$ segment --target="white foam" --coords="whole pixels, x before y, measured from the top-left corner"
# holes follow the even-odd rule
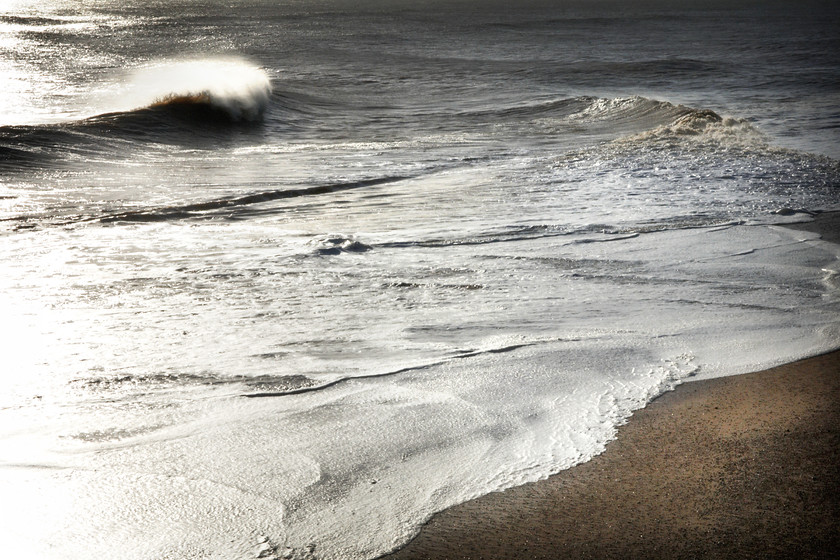
[[[233,58],[212,58],[157,62],[134,70],[127,79],[119,101],[121,110],[139,109],[177,97],[207,97],[212,105],[227,112],[235,120],[254,120],[260,118],[268,104],[271,91],[271,83],[265,71],[243,59]]]
[[[317,392],[257,399],[241,398],[226,388],[174,386],[171,392],[112,393],[125,406],[62,406],[52,418],[29,429],[40,443],[54,437],[59,449],[36,455],[11,445],[0,448],[9,521],[0,525],[0,540],[27,553],[48,558],[106,556],[116,548],[126,560],[199,555],[214,558],[282,557],[373,558],[406,541],[433,512],[484,493],[542,478],[599,454],[632,412],[685,379],[751,371],[826,350],[837,344],[836,312],[840,296],[827,271],[837,270],[840,247],[820,241],[812,234],[764,226],[691,229],[622,237],[594,236],[591,244],[554,236],[481,246],[418,248],[407,258],[400,249],[377,248],[365,254],[365,270],[397,270],[437,256],[447,262],[481,259],[486,288],[457,294],[450,303],[439,295],[426,307],[419,292],[411,315],[415,324],[436,324],[442,338],[428,344],[454,358],[380,377],[350,379]],[[120,320],[164,329],[154,344],[166,360],[158,363],[138,341],[113,340],[113,363],[102,353],[96,358],[108,371],[144,357],[143,370],[166,365],[180,371],[276,371],[282,362],[252,362],[246,357],[278,334],[262,323],[255,339],[251,321],[241,325],[237,292],[227,292],[228,301],[205,306],[186,337],[173,317],[176,300],[161,299],[142,309],[124,292]],[[341,348],[352,356],[347,365],[371,360],[361,373],[383,366],[365,355],[412,342],[414,355],[423,349],[419,334],[411,338],[373,312],[381,285],[362,278],[366,308],[353,298],[355,283],[345,276],[341,293],[326,289],[308,301],[330,301],[313,309],[324,316],[323,329],[348,319],[341,307],[364,322],[366,352],[356,352],[352,336],[345,332]],[[104,228],[78,234],[103,237],[102,247],[122,256],[129,244],[160,244],[164,229],[146,228],[141,239],[135,232]],[[74,327],[53,344],[67,344],[66,367],[74,364],[74,331],[93,336],[102,315],[76,315]],[[258,244],[244,254],[248,267],[271,263],[288,272],[288,261],[278,262],[277,246]],[[193,259],[210,229],[178,231],[183,258]],[[342,260],[358,276],[358,259],[316,259],[318,278],[337,274]],[[109,274],[108,284],[133,273],[119,259],[113,268],[99,264],[96,278]],[[203,267],[217,261],[222,239],[233,241],[234,228],[215,238]],[[8,430],[16,413],[8,408],[0,422]],[[261,292],[260,284],[251,284],[243,298]],[[490,334],[476,335],[491,316]],[[406,365],[398,352],[383,359]],[[82,437],[94,431],[113,437]],[[20,441],[0,432],[0,441]],[[272,221],[263,233],[277,231]],[[450,318],[458,328],[444,328]]]

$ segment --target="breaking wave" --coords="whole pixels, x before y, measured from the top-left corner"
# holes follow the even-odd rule
[[[260,120],[267,108],[271,92],[271,83],[264,70],[240,59],[208,59],[160,63],[134,71],[122,103],[129,105],[123,111],[142,109],[168,109],[174,111],[188,112],[198,110],[217,114],[234,122]]]
[[[766,137],[745,119],[722,116],[708,108],[699,108],[638,96],[607,98],[591,96],[579,96],[544,100],[524,105],[497,107],[462,113],[457,116],[464,122],[474,127],[477,123],[517,123],[530,128],[532,133],[599,135],[605,139],[610,137],[619,142],[647,142],[658,143],[664,140],[683,139],[689,137],[726,143],[763,145],[767,143]]]
[[[744,119],[728,117],[723,117],[711,110],[693,109],[688,110],[670,122],[619,140],[619,142],[638,142],[659,143],[666,142],[671,143],[682,140],[694,138],[699,141],[713,142],[724,145],[753,146],[765,146],[767,139],[761,132]]]
[[[585,122],[591,125],[598,123],[607,123],[611,126],[625,125],[626,133],[615,140],[619,143],[668,143],[693,138],[700,141],[709,141],[719,144],[764,146],[767,142],[766,137],[745,119],[722,116],[710,109],[698,108],[637,96],[610,99],[590,98],[589,104],[581,111],[570,116],[568,120]]]
[[[98,126],[105,125],[110,136],[115,132],[152,134],[169,126],[236,123],[251,123],[261,120],[269,104],[272,92],[270,80],[264,70],[238,58],[198,60],[160,63],[135,70],[125,79],[125,84],[119,91],[100,94],[93,105],[98,108],[74,119],[0,127],[0,139],[15,140],[25,145],[28,140],[38,144],[49,145],[51,139],[58,143],[78,141],[77,137],[68,138],[76,131],[95,132]]]
[[[86,162],[90,153],[110,153],[116,145],[115,140],[135,140],[192,145],[227,137],[227,129],[232,126],[248,127],[262,121],[272,95],[271,83],[265,71],[245,61],[237,59],[210,59],[161,63],[133,71],[120,91],[101,95],[93,105],[99,109],[73,119],[46,123],[0,126],[0,169],[7,171],[37,167],[77,158]]]

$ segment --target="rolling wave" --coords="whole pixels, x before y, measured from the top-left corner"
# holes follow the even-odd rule
[[[730,127],[735,121],[731,119],[725,120],[712,111],[639,96],[608,98],[589,96],[549,99],[521,105],[494,107],[462,112],[457,115],[458,119],[467,124],[488,123],[515,123],[535,126],[535,132],[546,125],[558,126],[570,133],[613,132],[623,135],[638,135],[668,127],[683,134],[701,134],[709,123],[722,123]],[[746,122],[738,119],[738,123]]]
[[[0,127],[0,152],[12,159],[24,162],[50,146],[69,146],[100,141],[102,135],[165,141],[188,141],[190,130],[223,129],[232,126],[247,126],[261,121],[272,100],[290,121],[319,126],[325,108],[308,97],[289,93],[274,93],[265,71],[241,62],[200,61],[146,69],[133,78],[135,84],[109,105],[118,107],[68,122]],[[536,102],[526,105],[496,107],[457,114],[454,123],[451,115],[446,115],[447,122],[464,130],[490,122],[538,123],[547,119],[564,126],[571,132],[614,130],[624,135],[662,134],[666,129],[682,134],[697,134],[712,130],[707,124],[718,124],[731,128],[736,122],[746,128],[745,121],[721,118],[711,111],[636,96],[612,99],[581,96]],[[229,76],[219,77],[227,71]]]
[[[140,125],[149,124],[165,125],[174,121],[198,125],[206,124],[247,123],[261,120],[268,106],[272,91],[270,80],[264,70],[240,59],[209,59],[161,63],[134,71],[123,91],[116,94],[114,99],[102,103],[106,106],[115,108],[81,120],[77,124],[87,126],[123,121]]]
[[[269,78],[264,70],[239,59],[209,59],[162,63],[135,72],[125,96],[132,108],[167,109],[179,112],[200,109],[202,113],[208,112],[235,122],[260,120],[267,107],[272,89]]]
[[[107,151],[114,137],[180,142],[194,140],[199,136],[190,135],[190,131],[212,129],[223,131],[231,126],[247,126],[261,121],[269,104],[272,93],[271,83],[264,70],[238,59],[212,59],[157,64],[134,72],[123,90],[99,101],[100,112],[66,121],[8,126],[0,126],[0,161],[7,169],[10,164],[44,164],[53,157],[88,149]]]
[[[151,136],[192,127],[214,127],[258,122],[263,118],[272,94],[271,82],[264,70],[239,59],[212,59],[164,63],[134,71],[122,90],[102,98],[96,103],[102,110],[70,120],[0,127],[0,150],[12,155],[17,151],[27,158],[39,149],[56,145],[71,145],[84,142],[84,135],[98,132],[106,135]]]
[[[0,169],[11,172],[56,164],[91,161],[90,154],[121,158],[139,142],[145,142],[214,148],[222,142],[246,136],[229,134],[231,130],[246,131],[262,120],[270,103],[273,109],[268,125],[275,133],[282,130],[293,138],[298,131],[332,129],[334,122],[342,122],[340,103],[328,106],[310,93],[273,92],[270,81],[262,69],[236,58],[168,63],[149,67],[135,73],[118,103],[122,108],[63,123],[0,127]],[[655,147],[691,138],[709,143],[751,149],[766,146],[766,138],[744,119],[722,117],[713,111],[637,96],[613,98],[579,96],[566,98],[544,99],[521,105],[499,105],[480,110],[438,116],[449,126],[461,131],[482,130],[492,122],[489,134],[506,133],[505,127],[497,124],[506,122],[516,134],[582,135],[597,137],[626,145]],[[372,116],[371,128],[376,133],[376,121]],[[406,115],[408,121],[416,116]]]

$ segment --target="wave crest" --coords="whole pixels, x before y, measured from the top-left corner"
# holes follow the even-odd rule
[[[131,76],[124,101],[128,104],[126,111],[147,108],[166,108],[175,110],[186,108],[207,108],[233,121],[255,121],[261,119],[267,107],[272,90],[269,78],[264,70],[241,59],[203,59],[160,63],[137,70]]]
[[[684,113],[686,109],[681,106],[677,106],[665,101],[660,101],[639,96],[611,98],[585,97],[579,98],[587,103],[579,110],[568,118],[573,121],[589,123],[596,122],[613,122],[624,121],[637,123],[642,126],[649,122],[660,122],[664,119],[669,119]]]
[[[636,143],[681,143],[686,141],[707,142],[724,145],[767,145],[767,138],[745,119],[721,116],[713,110],[692,107],[638,96],[611,99],[599,98],[582,98],[589,101],[585,108],[567,117],[571,122],[584,122],[589,125],[596,123],[607,123],[612,127],[620,126],[629,128],[629,135],[619,137],[614,142],[619,144]]]
[[[617,140],[621,142],[636,142],[671,143],[692,140],[696,142],[712,142],[719,145],[742,146],[765,146],[768,139],[745,119],[722,117],[712,110],[691,109],[685,114],[668,123],[629,137]]]

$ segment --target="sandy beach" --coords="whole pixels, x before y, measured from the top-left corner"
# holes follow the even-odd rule
[[[840,558],[840,351],[760,372],[686,383],[634,414],[601,456],[542,481],[485,496],[436,514],[408,546],[384,558],[391,560],[423,559],[684,558]],[[819,215],[816,221],[791,227],[822,233],[824,239],[837,242],[839,213]]]

